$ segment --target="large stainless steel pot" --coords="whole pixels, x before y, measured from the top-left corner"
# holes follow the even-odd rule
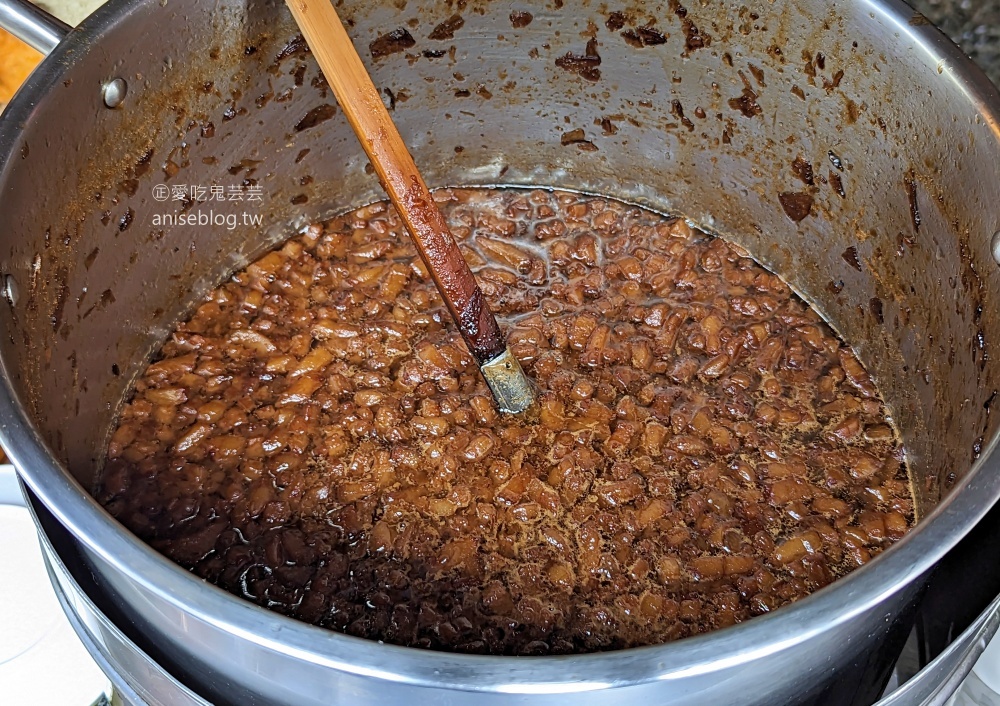
[[[149,354],[191,302],[231,271],[310,220],[380,197],[361,151],[312,61],[289,43],[296,34],[282,5],[269,0],[112,0],[59,43],[0,119],[0,264],[9,303],[1,306],[0,435],[24,478],[56,520],[77,539],[90,570],[116,601],[124,619],[201,692],[219,703],[564,703],[570,694],[575,703],[780,704],[813,694],[844,704],[865,685],[855,668],[897,631],[920,591],[921,579],[1000,495],[993,405],[1000,369],[993,336],[1000,328],[1000,277],[990,246],[1000,226],[1000,97],[980,72],[921,17],[896,0],[762,2],[648,3],[617,8],[589,0],[552,0],[543,7],[473,0],[346,0],[340,9],[361,49],[385,33],[404,27],[415,45],[369,63],[429,184],[544,184],[606,194],[686,216],[742,244],[813,302],[854,345],[879,382],[910,450],[922,522],[904,541],[850,577],[784,610],[717,633],[658,647],[560,658],[486,658],[410,650],[329,633],[274,615],[206,585],[138,542],[88,496],[118,403]],[[263,214],[261,227],[160,227],[154,217],[181,209],[154,186],[236,184],[245,178],[262,188],[265,204],[214,203],[217,215]],[[565,53],[582,54],[596,35],[600,77],[593,81],[555,66]],[[655,24],[666,41],[636,48],[620,31]],[[432,29],[456,13],[465,20],[450,38],[431,40]],[[814,185],[804,184],[791,167],[797,156],[813,164]],[[613,9],[626,11],[632,22],[612,32],[605,23]],[[511,10],[530,10],[532,23],[513,28]],[[113,90],[101,90],[115,78],[128,84],[122,104]]]

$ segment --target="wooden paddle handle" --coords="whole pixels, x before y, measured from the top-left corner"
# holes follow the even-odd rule
[[[507,349],[496,320],[431,195],[330,0],[287,0],[288,5],[310,48],[394,205],[397,209],[471,351],[481,365],[501,355]]]

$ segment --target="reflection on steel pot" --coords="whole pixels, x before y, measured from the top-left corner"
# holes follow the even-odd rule
[[[89,496],[117,405],[147,357],[191,303],[223,277],[302,225],[380,197],[361,150],[280,1],[112,0],[60,43],[15,99],[0,122],[0,269],[19,296],[1,305],[0,435],[28,484],[57,521],[77,539],[91,570],[117,601],[132,630],[146,637],[176,672],[217,703],[563,703],[570,692],[575,703],[779,704],[812,695],[840,704],[863,698],[884,674],[869,657],[902,633],[926,573],[1000,495],[992,409],[1000,371],[991,333],[1000,330],[999,280],[990,240],[999,227],[1000,96],[960,52],[902,2],[879,0],[763,4],[654,2],[610,12],[602,2],[566,0],[528,9],[480,1],[347,2],[340,8],[429,184],[540,184],[599,193],[689,217],[707,229],[726,234],[784,277],[853,344],[877,380],[910,449],[921,524],[894,548],[835,585],[776,613],[715,633],[658,647],[558,658],[492,658],[427,652],[368,642],[307,626],[247,604],[187,574],[124,531]],[[182,223],[179,216],[200,212],[235,220],[233,228]],[[117,78],[127,88],[109,108],[104,87]]]

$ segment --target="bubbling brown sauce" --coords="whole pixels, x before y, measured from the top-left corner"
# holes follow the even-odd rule
[[[779,608],[844,576],[902,537],[914,520],[904,455],[878,392],[858,360],[805,303],[736,246],[640,208],[565,192],[455,189],[435,195],[526,371],[540,387],[538,408],[522,418],[498,415],[476,367],[391,207],[379,202],[307,229],[218,287],[175,331],[137,383],[110,444],[97,497],[126,527],[193,573],[262,606],[337,631],[408,646],[504,655],[565,654],[649,645],[721,628]]]

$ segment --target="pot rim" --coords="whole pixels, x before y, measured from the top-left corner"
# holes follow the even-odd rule
[[[942,502],[896,545],[841,580],[778,611],[735,626],[665,644],[601,653],[523,658],[456,654],[384,644],[319,628],[259,607],[205,582],[152,549],[124,528],[66,471],[34,427],[13,388],[7,361],[0,360],[0,439],[25,482],[57,519],[87,548],[133,582],[197,620],[290,657],[335,670],[393,682],[459,690],[515,694],[565,694],[704,675],[790,649],[872,610],[897,591],[921,577],[980,520],[1000,495],[1000,456],[993,455],[999,436],[994,434],[978,462]],[[0,120],[0,184],[11,167],[21,130],[59,81],[63,71],[81,61],[99,40],[144,4],[133,0],[111,0],[65,37],[19,91]],[[926,64],[936,72],[943,65],[943,78],[958,84],[1000,140],[1000,94],[982,71],[936,28],[925,23],[910,23],[916,12],[900,0],[852,0],[897,31],[909,35],[926,53]]]

